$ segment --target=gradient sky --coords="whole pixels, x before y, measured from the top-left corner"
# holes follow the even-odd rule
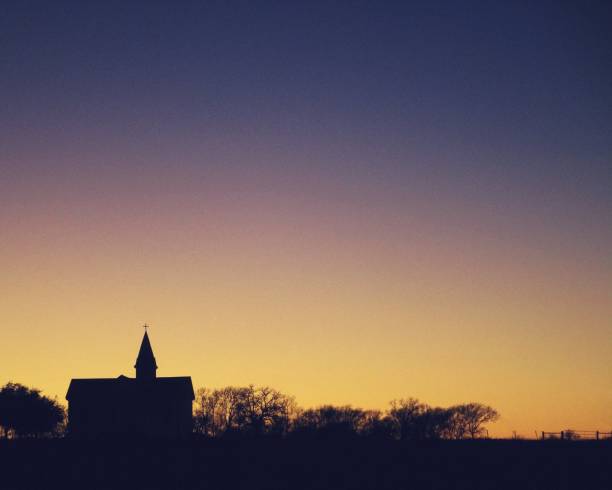
[[[146,321],[161,375],[192,375],[196,388],[265,383],[295,396],[302,406],[331,403],[383,409],[391,399],[412,396],[441,406],[476,400],[493,405],[503,414],[491,433],[498,435],[570,428],[609,430],[612,423],[612,12],[609,2],[295,2],[281,1],[123,2],[9,2],[0,8],[0,383],[11,380],[35,386],[63,400],[70,378],[130,375]]]

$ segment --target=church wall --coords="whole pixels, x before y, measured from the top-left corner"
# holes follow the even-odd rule
[[[157,396],[150,395],[141,398],[135,397],[126,397],[120,400],[111,400],[99,398],[85,399],[73,399],[69,401],[69,428],[70,434],[76,437],[90,437],[94,438],[119,434],[145,435],[150,437],[171,438],[187,438],[191,434],[193,426],[192,413],[192,401],[188,399],[170,400]]]

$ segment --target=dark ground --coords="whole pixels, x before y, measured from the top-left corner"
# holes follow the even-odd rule
[[[444,441],[416,444],[403,444],[398,442],[359,440],[265,440],[168,442],[154,441],[130,441],[80,442],[68,440],[34,440],[0,441],[0,489],[46,489],[55,488],[110,489],[114,488],[173,489],[187,488],[268,490],[277,489],[447,489],[612,489],[612,441]]]

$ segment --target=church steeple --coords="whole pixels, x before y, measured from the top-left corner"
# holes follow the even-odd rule
[[[140,348],[135,365],[136,373],[136,379],[149,380],[155,379],[157,367],[145,325],[145,333]]]

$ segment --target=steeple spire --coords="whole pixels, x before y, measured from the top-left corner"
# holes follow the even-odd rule
[[[156,373],[157,367],[155,357],[154,357],[147,331],[146,332],[147,327],[145,324],[145,331],[135,365],[137,379],[148,380],[156,379]]]

